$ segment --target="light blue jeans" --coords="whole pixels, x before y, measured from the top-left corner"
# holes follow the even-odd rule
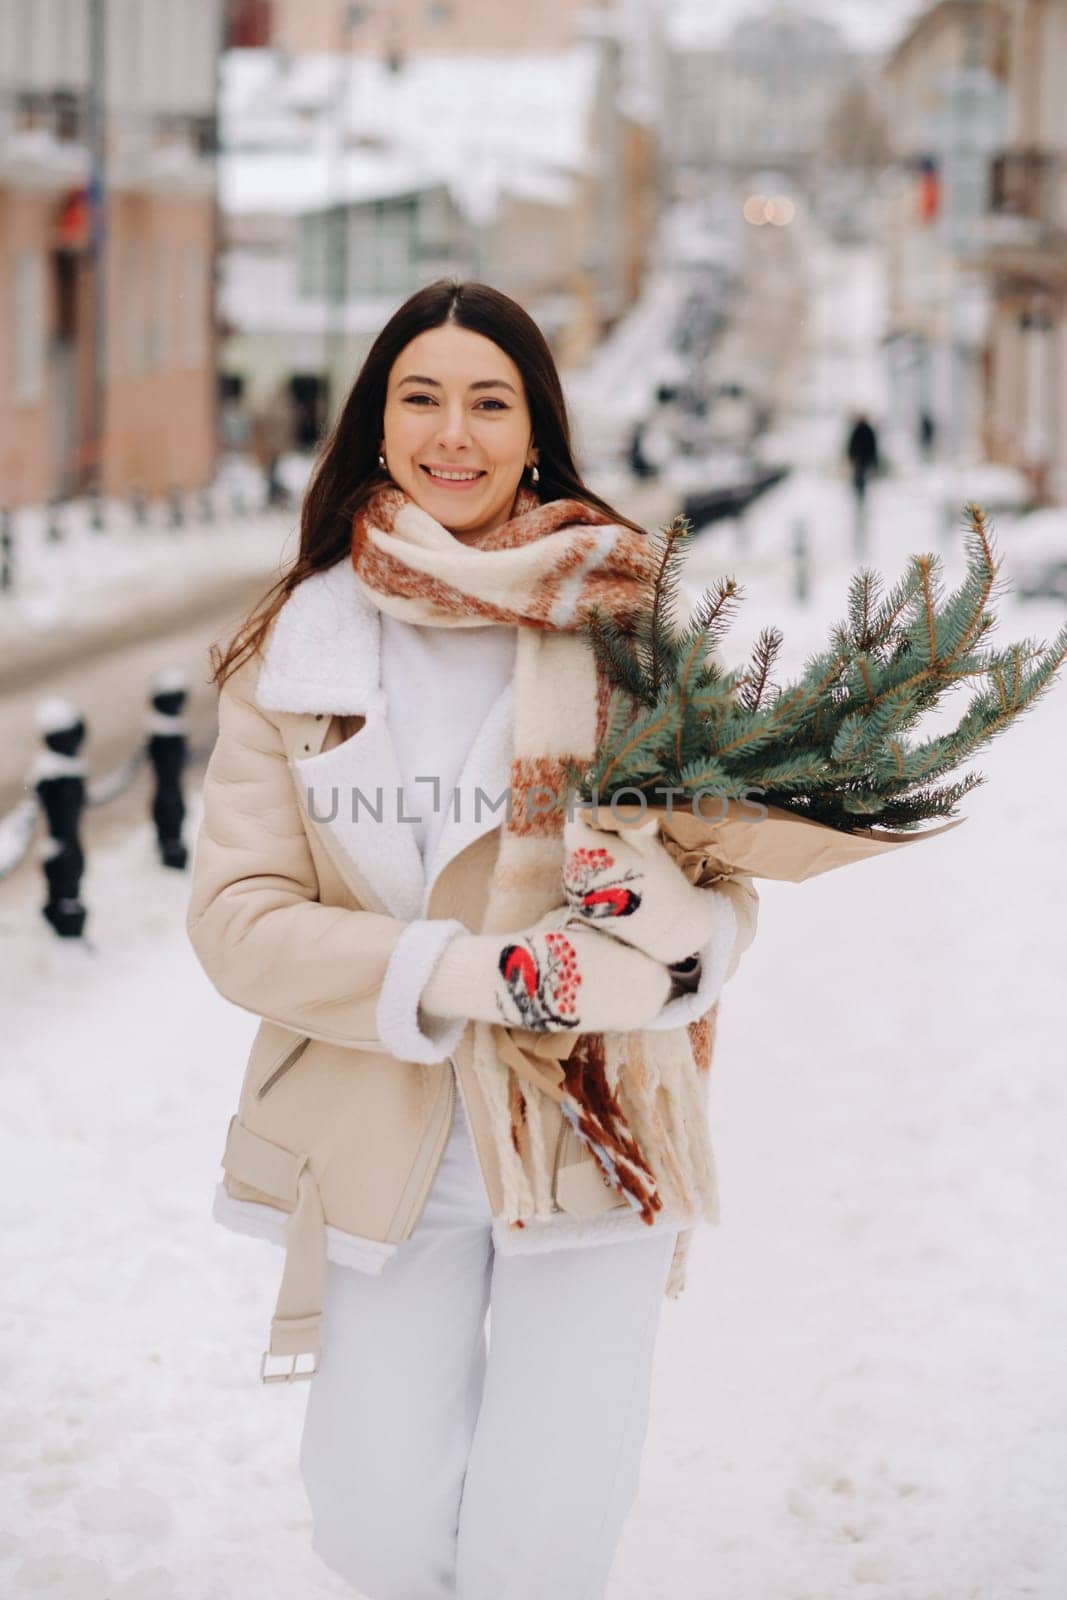
[[[635,1498],[648,1418],[654,1345],[676,1231],[668,1227],[642,1239],[513,1256],[493,1251],[490,1208],[459,1095],[453,1126],[422,1217],[379,1277],[328,1263],[320,1367],[310,1385],[299,1461],[314,1521],[312,1545],[323,1561],[369,1600],[601,1600],[626,1516]]]

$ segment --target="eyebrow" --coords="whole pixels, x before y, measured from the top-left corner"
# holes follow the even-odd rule
[[[514,394],[518,394],[512,385],[504,380],[481,380],[470,384],[469,389],[474,390],[482,390],[495,387],[504,387]],[[436,380],[431,377],[420,375],[408,375],[399,381],[398,388],[404,384],[413,382],[439,389],[443,386]]]

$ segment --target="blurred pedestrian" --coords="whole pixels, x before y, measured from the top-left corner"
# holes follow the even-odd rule
[[[878,441],[875,429],[865,414],[861,413],[855,415],[846,446],[846,455],[851,467],[855,504],[854,537],[854,557],[861,560],[867,553],[868,527],[866,493],[868,476],[879,469]]]
[[[920,412],[918,429],[920,454],[925,463],[931,462],[933,458],[936,435],[936,425],[932,414],[924,407]]]
[[[878,443],[876,431],[864,413],[860,413],[856,417],[847,442],[846,453],[851,466],[854,492],[858,503],[862,503],[865,499],[868,476],[878,470]]]
[[[254,415],[251,440],[253,453],[265,475],[267,504],[272,507],[287,504],[290,496],[280,476],[279,468],[282,456],[293,448],[294,419],[289,397],[279,389],[262,409]]]
[[[229,394],[221,401],[219,413],[219,436],[220,444],[224,452],[235,455],[242,455],[248,447],[250,432],[249,420],[240,398]]]

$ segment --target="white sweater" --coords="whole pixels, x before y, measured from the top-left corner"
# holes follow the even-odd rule
[[[381,684],[387,698],[389,727],[396,749],[404,788],[405,815],[421,819],[411,825],[425,863],[430,861],[447,811],[450,796],[474,738],[489,709],[513,674],[517,644],[517,627],[492,624],[470,628],[414,625],[383,612],[381,616]],[[432,777],[440,781],[438,791],[426,780]]]

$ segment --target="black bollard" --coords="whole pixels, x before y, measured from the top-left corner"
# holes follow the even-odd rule
[[[79,835],[81,814],[85,803],[85,766],[78,754],[85,737],[86,725],[80,712],[68,701],[52,697],[38,704],[35,720],[45,742],[30,772],[29,785],[35,790],[50,835],[39,849],[48,892],[41,913],[60,938],[82,938],[87,914],[79,895],[85,862]]]
[[[12,514],[9,507],[1,507],[0,512],[0,593],[11,593],[14,587],[14,542]]]
[[[180,669],[163,669],[152,680],[151,707],[146,723],[148,735],[147,751],[155,777],[152,811],[162,865],[183,871],[188,862],[188,851],[182,837],[185,808],[181,780],[187,753],[187,725],[183,714],[189,680]]]
[[[48,505],[48,514],[46,526],[46,540],[50,543],[60,543],[63,539],[63,530],[60,518],[60,511],[62,504],[62,498],[57,495],[50,498]]]
[[[793,523],[793,597],[800,604],[806,604],[810,596],[810,545],[807,521],[799,516]]]
[[[90,528],[97,533],[105,531],[104,501],[101,491],[98,487],[94,487],[89,494],[89,514]]]
[[[171,528],[177,530],[183,528],[185,521],[185,514],[180,487],[173,486],[168,490],[167,497],[169,512],[169,524]]]
[[[139,528],[145,528],[148,524],[148,498],[144,489],[139,486],[134,486],[130,492],[131,511],[134,523]]]

